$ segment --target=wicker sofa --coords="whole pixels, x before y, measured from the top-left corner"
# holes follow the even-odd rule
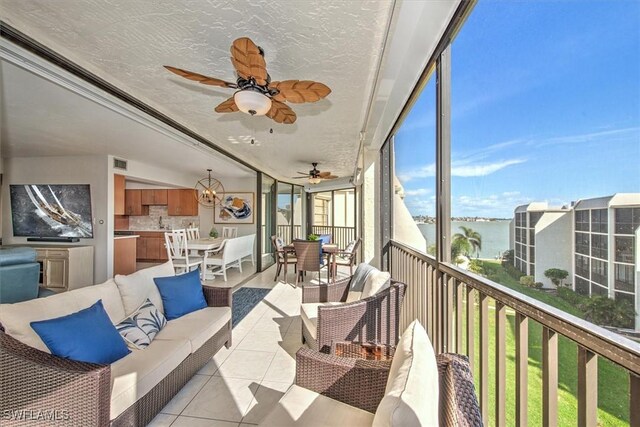
[[[389,288],[381,291],[370,297],[346,303],[349,293],[352,277],[338,281],[334,284],[325,284],[306,286],[303,289],[301,312],[303,341],[312,349],[316,349],[327,354],[333,342],[342,341],[376,342],[382,344],[395,345],[400,335],[399,326],[400,311],[406,288],[406,284],[391,279]]]
[[[29,425],[100,426],[139,426],[148,424],[198,370],[204,366],[220,348],[231,346],[231,288],[202,287],[208,307],[168,322],[146,349],[132,350],[130,354],[110,365],[100,365],[73,361],[53,356],[35,334],[35,339],[25,327],[24,322],[57,317],[84,309],[100,299],[114,325],[134,311],[125,309],[133,303],[131,293],[123,283],[136,293],[136,298],[146,297],[139,289],[148,289],[148,298],[156,305],[159,295],[151,279],[174,274],[171,262],[140,271],[128,276],[119,276],[104,283],[45,298],[14,304],[0,305],[0,408],[4,416],[2,426],[24,425],[25,420],[5,415],[11,411],[26,411],[33,417],[41,411],[49,411],[48,417],[56,417],[55,423],[45,417],[40,421],[30,421]]]

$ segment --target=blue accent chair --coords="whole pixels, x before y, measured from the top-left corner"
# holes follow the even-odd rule
[[[14,303],[33,299],[39,297],[39,273],[40,269],[39,264],[36,260],[36,252],[33,248],[23,247],[0,249],[0,303]]]

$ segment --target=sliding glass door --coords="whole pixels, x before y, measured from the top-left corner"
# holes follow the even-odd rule
[[[264,174],[260,174],[261,182],[260,187],[261,195],[260,199],[261,205],[261,223],[260,244],[261,254],[260,271],[263,271],[275,263],[273,247],[271,241],[271,236],[276,234],[275,210],[276,181],[272,178]]]

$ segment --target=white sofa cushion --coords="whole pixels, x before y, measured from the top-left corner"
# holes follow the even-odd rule
[[[144,302],[148,298],[164,314],[164,308],[160,294],[153,280],[155,277],[167,277],[176,275],[172,262],[169,261],[163,264],[140,270],[134,273],[127,275],[116,275],[114,278],[120,292],[126,316],[132,315]]]
[[[351,406],[296,385],[292,385],[275,407],[258,426],[264,427],[271,426],[275,427],[290,426],[318,427],[323,426],[343,426],[354,427],[365,426],[370,427],[374,418],[373,414],[355,407]]]
[[[349,291],[346,299],[345,302],[353,302],[358,301],[360,300],[362,296],[362,292],[353,291]]]
[[[119,360],[111,365],[111,396],[110,419],[114,419],[147,393],[180,364],[190,353],[190,343],[187,339],[175,340],[161,340],[155,339],[147,348],[140,350],[134,350],[127,356]]]
[[[231,319],[231,307],[208,307],[193,312],[176,319],[169,321],[165,327],[155,336],[155,340],[172,340],[185,338],[190,341],[190,352],[194,352],[200,348],[205,342],[222,329]]]
[[[362,292],[361,299],[367,298],[374,295],[379,292],[386,289],[390,286],[390,272],[374,271],[367,276]]]
[[[390,369],[389,376],[384,395],[376,411],[373,423],[373,427],[394,426],[438,426],[438,402],[439,378],[435,355],[426,331],[416,319],[403,333],[396,349]]]
[[[345,303],[339,302],[327,302],[325,303],[306,303],[301,305],[300,313],[302,322],[305,324],[306,328],[310,333],[313,339],[315,340],[317,336],[317,332],[316,331],[317,327],[318,313],[318,307],[323,306],[332,306],[341,305]]]
[[[99,285],[89,286],[68,292],[52,295],[46,298],[40,298],[13,304],[0,304],[0,320],[7,334],[27,345],[48,353],[51,352],[30,325],[31,322],[55,318],[67,315],[89,307],[101,299],[104,307],[112,323],[116,324],[125,317],[124,310],[118,289],[113,279]]]

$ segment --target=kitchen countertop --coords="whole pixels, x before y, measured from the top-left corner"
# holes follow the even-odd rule
[[[128,229],[126,230],[113,230],[116,232],[169,232],[173,230],[168,229]]]
[[[133,238],[137,238],[141,236],[137,235],[115,235],[114,238],[114,240],[119,239]]]

